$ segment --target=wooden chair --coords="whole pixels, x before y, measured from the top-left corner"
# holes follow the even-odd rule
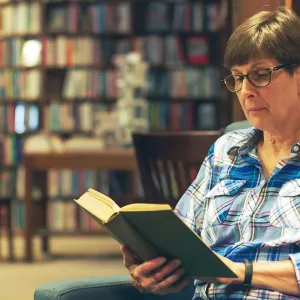
[[[202,163],[208,152],[209,148],[222,133],[221,131],[208,131],[204,132],[198,131],[179,131],[181,132],[141,133],[133,133],[133,141],[142,182],[146,202],[157,203],[168,203],[174,208],[181,196],[195,178]]]
[[[4,141],[0,140],[0,180],[2,180],[3,172],[8,172],[9,178],[9,182],[10,188],[9,195],[1,196],[0,194],[0,227],[4,227],[6,231],[8,242],[8,260],[13,262],[14,258],[13,233],[12,218],[12,198],[15,193],[16,181],[16,167],[5,166],[3,163],[3,142]],[[1,241],[2,229],[0,231],[0,243]]]

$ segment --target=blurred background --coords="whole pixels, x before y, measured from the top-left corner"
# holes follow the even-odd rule
[[[286,6],[300,13],[300,1],[290,0],[126,0],[0,0],[0,132],[1,154],[0,191],[0,263],[1,299],[13,300],[22,298],[26,300],[33,299],[34,289],[40,284],[68,278],[126,273],[119,251],[119,244],[102,231],[101,227],[71,201],[78,198],[90,187],[108,195],[121,205],[144,200],[144,193],[134,155],[131,134],[136,131],[145,132],[201,131],[221,134],[224,128],[230,123],[245,119],[236,98],[221,85],[221,78],[230,72],[223,67],[223,56],[228,38],[235,27],[248,17],[261,10],[272,10],[280,6]],[[209,144],[204,144],[208,151]]]

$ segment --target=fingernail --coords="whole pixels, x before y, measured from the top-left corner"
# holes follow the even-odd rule
[[[166,263],[167,259],[164,257],[163,256],[160,260],[161,265],[162,264]]]
[[[181,265],[181,262],[178,258],[175,262],[175,264],[177,267]]]

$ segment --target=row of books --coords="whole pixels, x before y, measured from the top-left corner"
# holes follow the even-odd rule
[[[103,171],[101,172],[93,170],[78,170],[60,169],[62,170],[53,169],[48,171],[48,180],[47,184],[48,188],[48,197],[55,201],[61,199],[71,199],[79,197],[82,194],[89,188],[97,189],[108,195],[116,197],[128,194],[133,189],[134,194],[136,195],[141,193],[139,182],[131,182],[132,178],[133,181],[138,180],[138,176],[131,177],[132,175],[125,171]]]
[[[220,70],[216,67],[209,66],[201,68],[185,67],[177,69],[166,70],[150,69],[147,73],[147,97],[153,97],[168,96],[174,98],[210,98],[219,97],[221,92],[220,77]],[[92,70],[76,69],[67,71],[66,77],[64,83],[62,95],[66,98],[86,98],[99,96],[112,97],[117,97],[116,83],[117,73],[113,70],[104,71]]]
[[[70,103],[64,103],[54,102],[46,106],[45,111],[43,128],[48,131],[46,132],[82,134],[93,135],[100,139],[104,139],[105,132],[114,132],[114,129],[124,125],[124,118],[134,118],[135,123],[144,122],[145,117],[147,122],[148,115],[141,115],[141,111],[145,111],[146,109],[142,110],[140,105],[135,106],[134,108],[130,106],[121,107],[116,105],[116,103],[110,103],[110,104],[86,102]],[[123,123],[120,122],[121,118],[123,119]]]
[[[212,66],[208,66],[203,68],[194,68],[190,67],[168,70],[150,69],[147,74],[147,95],[150,97],[168,96],[174,98],[211,98],[220,96],[220,72],[218,68]],[[69,69],[66,73],[61,91],[56,91],[57,96],[71,99],[78,98],[88,98],[102,97],[113,98],[117,97],[117,91],[116,84],[117,74],[116,70],[92,70],[88,69]],[[41,71],[37,69],[26,70],[10,69],[0,71],[0,99],[9,100],[9,99],[38,100],[41,96]]]
[[[117,72],[114,70],[108,70],[72,69],[67,71],[65,78],[62,92],[62,96],[66,98],[90,98],[104,96],[113,98],[117,96],[117,86],[116,88]]]
[[[151,102],[149,105],[149,126],[150,130],[188,130],[192,130],[196,129],[201,130],[215,130],[219,128],[218,119],[217,103],[211,102],[196,103],[193,101],[189,101],[182,103],[177,102],[175,103],[171,103],[168,101],[162,101],[158,102]]]
[[[28,33],[33,34],[37,34],[41,32],[41,8],[40,3],[36,2],[27,2],[23,1],[15,4],[2,6],[0,8],[0,35],[22,34],[26,34]]]
[[[47,218],[46,222],[49,230],[54,231],[75,232],[83,231],[84,232],[89,232],[102,230],[101,229],[98,224],[93,220],[91,216],[77,206],[75,202],[70,199],[70,201],[59,201],[47,202]],[[24,201],[12,201],[12,219],[13,229],[16,234],[23,234],[25,227],[25,208]],[[0,207],[0,212],[1,220],[3,220],[7,217],[7,213],[4,206]],[[40,220],[42,215],[38,215],[35,219]]]
[[[1,135],[0,141],[2,145],[3,149],[3,155],[2,159],[4,167],[5,166],[9,166],[14,165],[20,163],[22,159],[23,147],[23,139],[15,135],[4,135],[6,136]]]
[[[219,30],[223,25],[225,21],[226,12],[224,12],[225,6],[226,3],[216,2],[204,4],[203,2],[197,2],[175,3],[172,5],[164,1],[154,1],[147,4],[146,13],[146,18],[145,27],[146,31],[166,32],[171,30],[178,31],[207,31],[214,32]]]
[[[185,98],[204,99],[218,97],[220,96],[220,70],[216,67],[209,66],[201,68],[195,68],[189,67],[170,70],[165,70],[150,69],[147,77],[147,95],[151,96],[160,97]]]
[[[49,66],[67,67],[74,66],[91,66],[96,67],[109,65],[114,55],[125,54],[132,50],[132,44],[130,39],[126,38],[115,39],[109,38],[95,38],[86,36],[84,37],[72,38],[60,35],[54,38],[42,39],[42,66]]]
[[[33,132],[39,129],[39,119],[40,112],[38,106],[35,104],[31,103],[17,102],[19,103],[15,103],[1,104],[0,107],[0,133],[2,134],[13,133],[22,134],[26,132]]]
[[[46,18],[47,20],[46,25],[46,29],[48,33],[57,32],[65,32],[76,33],[80,32],[95,33],[109,33],[128,34],[131,30],[131,11],[129,2],[109,3],[84,3],[84,4],[73,2],[63,4],[55,5],[48,7]]]
[[[162,99],[161,101],[149,101],[149,124],[150,130],[167,129],[191,129],[195,128],[202,129],[213,129],[218,127],[217,120],[217,112],[216,108],[217,104],[215,101],[203,102],[192,99],[181,102],[174,102]],[[82,102],[75,103],[61,102],[52,102],[45,106],[45,111],[43,121],[43,128],[49,132],[64,133],[91,133],[100,132],[103,125],[103,120],[107,120],[109,114],[115,110],[115,105],[111,104],[108,111],[107,104],[87,102]],[[36,132],[41,126],[40,122],[39,109],[36,104],[22,103],[14,104],[0,105],[0,113],[1,117],[0,128],[0,133],[16,133],[21,134],[31,132]],[[12,151],[16,143],[20,144],[21,139],[16,139],[15,135],[9,135],[4,138],[5,148],[10,150],[6,152],[4,160],[8,164],[16,162],[16,152]],[[18,145],[18,156],[23,151]],[[198,108],[198,116],[194,113]]]
[[[101,230],[98,223],[88,214],[83,210],[78,207],[74,201],[67,202],[63,201],[57,201],[53,202],[47,202],[47,219],[48,229],[52,231],[64,231],[72,233],[76,231],[91,232],[100,232]]]
[[[80,33],[109,33],[128,34],[132,31],[131,16],[132,12],[129,2],[124,1],[117,3],[99,3],[87,2],[83,4],[74,2],[57,3],[48,7],[46,14],[45,30],[49,33],[61,32]],[[145,21],[134,25],[140,27],[134,30],[145,32],[143,33],[174,31],[193,31],[197,32],[205,30],[213,32],[218,30],[224,25],[226,14],[223,9],[227,6],[219,2],[204,4],[200,2],[182,3],[170,3],[163,1],[154,1],[135,9],[137,15],[145,15]],[[1,7],[1,31],[3,35],[31,33],[34,34],[41,32],[41,6],[39,2],[25,2],[15,3]]]
[[[123,171],[96,171],[88,169],[84,170],[58,169],[52,169],[47,172],[47,185],[49,201],[47,201],[47,206],[48,212],[47,216],[50,229],[55,230],[73,230],[77,229],[86,230],[91,230],[91,221],[86,213],[81,216],[77,210],[75,212],[75,205],[73,206],[73,199],[77,199],[82,194],[90,187],[98,190],[117,199],[129,193],[139,197],[143,197],[143,191],[141,185],[140,179],[137,172],[131,173]],[[18,229],[24,229],[24,214],[25,178],[24,167],[20,166],[17,170],[17,175],[14,180],[12,189],[17,189],[12,193],[18,201],[14,201],[13,206],[13,222]],[[35,202],[41,200],[41,191],[39,186],[34,181],[33,191],[33,195]],[[1,180],[0,190],[2,186],[10,192]],[[122,205],[122,199],[120,199],[120,205]]]
[[[30,100],[34,100],[38,99],[41,95],[41,81],[42,77],[41,75],[41,71],[37,69],[23,69],[25,70],[17,69],[2,69],[0,72],[0,99],[8,100],[11,99],[20,98],[26,100],[26,99]]]
[[[149,130],[163,130],[167,129],[174,130],[190,130],[194,129],[205,130],[212,130],[218,128],[217,103],[213,101],[206,102],[196,102],[193,100],[181,102],[171,102],[167,100],[163,101],[154,101],[149,103]],[[105,126],[102,120],[106,120],[109,112],[106,109],[104,104],[86,103],[71,104],[67,103],[52,103],[47,107],[44,119],[44,127],[48,132],[65,133],[92,133],[101,132],[101,127]]]
[[[13,170],[1,170],[0,175],[0,199],[3,198],[10,198],[10,196],[14,194],[15,185],[16,179],[16,172]]]
[[[12,38],[0,40],[0,67],[18,67],[26,66],[24,56],[25,43],[30,41],[41,47],[41,56],[38,52],[38,57],[35,61],[36,65],[64,67],[79,66],[92,66],[94,67],[109,66],[115,55],[125,54],[133,50],[142,53],[146,61],[152,65],[164,65],[168,66],[180,63],[199,64],[208,64],[210,60],[209,53],[209,45],[207,37],[203,35],[191,35],[183,38],[176,35],[170,35],[164,36],[153,35],[135,38],[131,39],[127,38],[96,38],[89,36],[85,36],[76,38],[59,35],[58,36],[45,38],[41,40],[35,39]]]
[[[86,219],[84,212],[79,212],[75,205],[74,201],[47,201],[47,225],[49,230],[54,231],[69,231],[71,232],[77,230],[88,230],[86,231],[92,230],[96,227],[94,223],[95,222],[89,215]]]
[[[97,130],[96,125],[96,120],[101,119],[101,114],[103,111],[103,105],[99,104],[84,102],[86,103],[78,103],[74,104],[68,103],[52,103],[48,105],[45,111],[44,125],[43,127],[49,132],[75,132],[89,133],[94,131],[92,130]]]
[[[183,64],[185,63],[199,65],[208,64],[210,61],[208,36],[202,35],[190,35],[185,37],[181,37],[178,35],[171,35],[171,34],[164,37],[156,35],[152,35],[136,38],[134,41],[134,50],[143,53],[144,59],[148,61],[152,65],[161,65],[170,66],[178,64]]]

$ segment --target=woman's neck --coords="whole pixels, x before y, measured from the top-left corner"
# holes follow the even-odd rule
[[[273,132],[264,131],[263,134],[263,141],[261,145],[261,149],[262,147],[264,151],[270,152],[270,155],[277,155],[290,153],[291,148],[294,144],[300,140],[300,128],[299,130],[292,132],[280,134],[277,134]]]
[[[265,178],[268,178],[273,171],[279,161],[283,159],[288,159],[290,156],[291,148],[296,142],[300,140],[300,135],[293,135],[287,136],[283,139],[282,135],[279,136],[269,132],[264,131],[263,134],[263,138],[262,142],[258,146],[257,153],[262,165]]]

